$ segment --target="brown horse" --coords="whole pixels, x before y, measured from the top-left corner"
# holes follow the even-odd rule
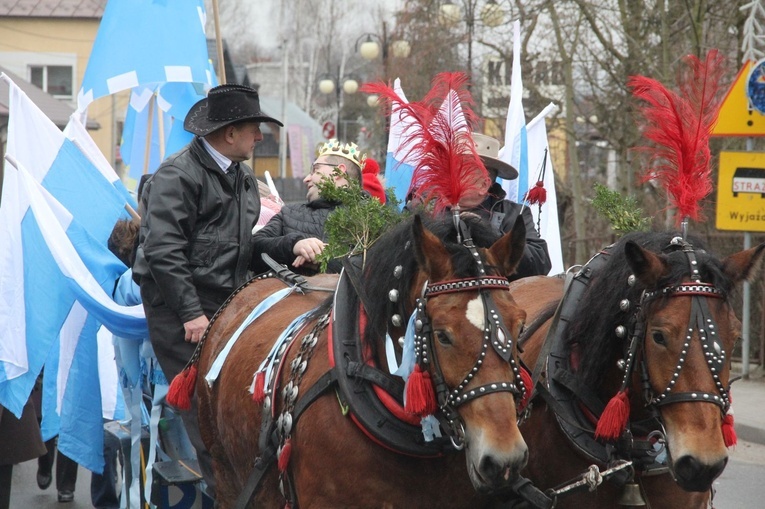
[[[639,503],[638,491],[650,508],[708,508],[712,483],[724,469],[728,460],[723,423],[730,404],[729,385],[730,354],[739,335],[739,324],[728,299],[735,285],[755,273],[765,252],[765,244],[733,255],[721,261],[708,254],[697,240],[690,243],[670,234],[631,234],[596,256],[576,274],[558,312],[560,318],[544,349],[542,386],[532,403],[531,417],[520,427],[531,453],[526,475],[542,490],[566,484],[593,463],[604,470],[618,460],[632,460],[634,470],[607,480],[594,491],[559,496],[557,508],[614,508],[627,498]],[[564,281],[556,278],[529,278],[512,283],[513,297],[525,307],[529,326],[521,343],[523,361],[535,367],[553,320],[553,312],[564,294]],[[618,407],[622,396],[630,417],[620,420],[605,406]]]
[[[527,462],[527,448],[516,424],[516,404],[526,389],[516,369],[516,340],[525,317],[509,293],[505,274],[511,274],[521,257],[525,242],[523,221],[500,239],[485,226],[466,217],[470,230],[456,231],[452,219],[422,221],[418,215],[384,234],[367,253],[365,268],[355,273],[348,264],[332,297],[321,291],[293,292],[255,320],[234,345],[213,387],[202,380],[216,357],[251,309],[286,285],[274,277],[257,281],[240,291],[212,324],[199,360],[200,427],[206,444],[212,454],[219,507],[231,507],[242,492],[257,457],[266,457],[269,435],[276,438],[278,464],[268,467],[249,507],[285,507],[285,497],[292,508],[365,507],[482,507],[490,501],[488,496],[506,491]],[[438,409],[432,408],[443,435],[425,442],[420,419],[402,408],[402,380],[376,367],[386,362],[385,336],[404,339],[409,315],[413,326],[416,365],[409,382],[418,377],[421,391],[431,391],[438,399]],[[278,388],[266,379],[263,387],[264,405],[254,404],[251,392],[260,393],[256,373],[278,337],[296,317],[309,311],[310,316],[294,335],[297,343],[274,355],[283,357],[270,373]],[[336,276],[324,275],[307,279],[309,289],[319,287],[335,290]],[[367,412],[359,402],[366,397],[379,412],[385,399],[390,413]],[[263,421],[274,421],[276,430],[261,438]],[[407,405],[414,406],[416,391],[407,387]],[[349,298],[343,289],[356,279],[357,289]],[[356,346],[362,353],[359,363],[352,354]],[[367,325],[358,325],[358,315],[364,315]],[[376,380],[372,391],[366,380]]]

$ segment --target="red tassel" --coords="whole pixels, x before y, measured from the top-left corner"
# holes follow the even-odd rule
[[[542,181],[538,181],[533,188],[528,191],[526,195],[525,200],[530,204],[537,204],[542,205],[546,202],[547,196],[547,192]]]
[[[533,388],[532,385],[533,383],[531,375],[528,370],[521,366],[520,371],[520,376],[526,389],[525,393],[517,409],[517,413],[520,413],[524,411],[528,405],[530,400]]]
[[[266,394],[265,393],[265,372],[260,371],[256,373],[253,396],[251,397],[255,403],[260,405],[264,402]]]
[[[437,405],[435,393],[429,372],[422,370],[418,363],[407,381],[405,390],[406,394],[405,403],[405,410],[412,414],[422,417],[436,413]]]
[[[609,401],[603,413],[598,421],[595,433],[595,439],[613,440],[617,439],[625,429],[629,420],[630,409],[630,405],[627,391],[620,391]]]
[[[725,445],[728,448],[735,446],[737,443],[737,436],[734,427],[734,419],[733,414],[729,412],[724,416],[722,426],[722,432]]]
[[[194,395],[197,378],[197,369],[196,365],[192,365],[181,372],[175,377],[169,387],[166,401],[171,405],[181,410],[189,410],[191,407],[191,399]]]
[[[290,460],[292,446],[291,445],[291,438],[287,438],[285,442],[279,455],[278,462],[278,468],[280,472],[286,471],[288,465]]]

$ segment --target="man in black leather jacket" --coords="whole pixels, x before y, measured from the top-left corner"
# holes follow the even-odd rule
[[[281,123],[261,112],[257,91],[240,85],[223,85],[211,89],[207,97],[192,107],[184,122],[184,129],[197,135],[188,146],[168,158],[144,184],[139,208],[142,216],[134,273],[140,282],[151,342],[162,369],[169,380],[179,373],[190,359],[212,316],[230,294],[247,280],[255,252],[251,232],[260,214],[260,199],[253,171],[243,162],[251,158],[256,143],[262,140],[259,122]],[[212,480],[209,456],[200,438],[194,399],[192,410],[181,413],[190,438],[197,451],[202,472],[209,486]]]
[[[307,203],[285,205],[254,237],[256,253],[266,253],[279,263],[306,274],[315,272],[317,267],[316,258],[324,249],[326,240],[324,225],[328,215],[337,207],[337,203],[327,201],[319,195],[319,190],[316,184],[326,178],[333,178],[337,186],[347,185],[347,179],[354,179],[360,182],[364,156],[354,143],[343,144],[333,139],[323,145],[319,150],[319,154],[312,166],[311,173],[304,178],[304,182],[307,186]],[[341,267],[339,262],[333,261],[329,263],[327,272],[339,272]],[[261,271],[269,270],[262,262],[257,268]],[[342,176],[333,175],[336,167],[342,171]]]
[[[512,201],[505,199],[506,195],[500,184],[495,181],[498,176],[508,180],[517,179],[518,173],[516,169],[498,158],[499,142],[491,137],[477,133],[472,134],[476,149],[488,172],[490,185],[485,192],[475,197],[473,202],[468,204],[466,209],[490,221],[492,225],[503,234],[511,230],[519,214],[523,217],[526,230],[526,244],[523,256],[514,274],[510,277],[511,280],[536,275],[547,275],[552,267],[546,241],[540,237],[536,229],[530,209]]]

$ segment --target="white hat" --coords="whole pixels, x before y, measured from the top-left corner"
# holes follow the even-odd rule
[[[478,133],[473,133],[472,137],[475,144],[476,152],[478,153],[486,168],[496,171],[497,176],[507,180],[511,180],[518,177],[518,172],[513,166],[499,159],[499,141],[489,136]]]

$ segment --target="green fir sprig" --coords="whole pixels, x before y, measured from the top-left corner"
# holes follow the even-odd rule
[[[646,231],[650,228],[651,222],[650,218],[644,216],[644,211],[638,206],[634,197],[624,196],[618,192],[610,190],[605,186],[595,182],[594,188],[596,197],[592,200],[592,204],[598,213],[604,217],[609,221],[614,232],[621,235],[634,231]]]
[[[358,254],[362,255],[365,263],[366,252],[385,231],[402,220],[405,216],[399,212],[395,198],[393,203],[386,205],[362,192],[361,183],[354,179],[348,179],[348,186],[337,186],[333,179],[325,178],[317,184],[321,197],[329,201],[340,203],[328,216],[324,226],[327,245],[317,259],[320,263],[322,272],[326,272],[328,263],[333,259]],[[338,167],[333,172],[335,176],[342,174]]]

